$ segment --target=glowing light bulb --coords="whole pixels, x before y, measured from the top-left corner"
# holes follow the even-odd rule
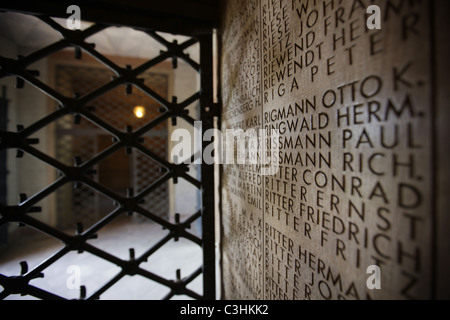
[[[145,116],[146,112],[146,111],[145,107],[141,106],[136,106],[133,110],[134,115],[138,118],[141,119]]]

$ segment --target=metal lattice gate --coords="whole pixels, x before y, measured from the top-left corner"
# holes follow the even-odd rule
[[[0,153],[16,149],[16,157],[30,156],[58,171],[59,175],[53,183],[29,197],[21,193],[18,205],[9,205],[4,202],[0,203],[0,228],[14,222],[26,228],[30,227],[63,243],[61,249],[30,270],[26,261],[20,263],[21,273],[13,276],[0,275],[1,299],[17,294],[28,295],[42,299],[61,299],[61,296],[33,285],[30,281],[39,277],[45,277],[45,270],[71,252],[88,253],[117,266],[121,270],[94,292],[86,294],[86,287],[81,286],[80,299],[97,299],[124,277],[138,275],[170,289],[164,299],[169,299],[175,295],[185,295],[197,299],[215,299],[214,200],[214,166],[201,164],[201,179],[188,174],[188,164],[175,164],[153,149],[152,139],[160,139],[157,144],[169,137],[151,134],[162,124],[168,122],[175,127],[179,118],[192,125],[197,121],[202,121],[202,131],[213,128],[213,119],[218,105],[213,105],[212,68],[212,36],[208,34],[189,39],[181,43],[168,41],[154,30],[141,30],[164,47],[160,54],[135,68],[128,66],[123,68],[96,50],[94,44],[87,43],[86,39],[108,28],[106,24],[95,23],[84,30],[68,30],[47,15],[35,15],[44,23],[61,34],[62,39],[46,46],[26,56],[21,56],[16,59],[0,57],[0,78],[12,77],[16,79],[16,87],[19,91],[25,85],[34,87],[58,105],[56,110],[26,126],[17,125],[17,132],[0,128]],[[70,96],[53,88],[39,79],[39,73],[29,69],[30,65],[66,48],[74,48],[76,58],[80,58],[83,53],[93,57],[114,74],[113,78],[100,86],[85,93]],[[131,213],[157,224],[168,232],[138,257],[130,247],[128,259],[122,259],[90,243],[89,240],[119,217]],[[78,200],[72,203],[81,208],[97,194],[114,204],[111,211],[102,216],[89,227],[77,222],[75,234],[69,235],[56,227],[33,217],[34,213],[41,210],[37,205],[43,200],[68,187],[78,189]],[[64,118],[72,117],[75,124],[87,122],[114,139],[104,150],[91,148],[93,143],[86,139],[88,147],[84,146],[84,156],[80,157],[72,147],[73,163],[69,164],[60,156],[51,156],[38,149],[35,145],[41,142],[33,137],[39,130],[57,124],[64,133],[57,142],[62,145],[76,135],[76,127],[64,127]],[[159,104],[157,116],[136,130],[124,122],[120,129],[99,112],[93,104],[95,100],[124,85],[127,95],[137,92]],[[200,91],[183,101],[169,100],[157,93],[145,80],[144,73],[168,58],[176,69],[178,59],[182,59],[200,74]],[[160,250],[170,241],[185,238],[202,248],[202,264],[192,273],[182,278],[182,270],[178,270],[172,279],[164,278],[141,267],[148,258]],[[200,191],[201,205],[199,210],[182,222],[177,214],[174,221],[162,217],[160,212],[168,209],[152,202],[153,192],[171,181],[177,183],[181,178]],[[118,152],[125,153],[140,163],[134,167],[138,172],[135,188],[130,187],[125,194],[120,194],[103,185],[96,177],[98,166],[103,160]],[[198,42],[200,46],[200,62],[196,62],[185,53],[186,49]],[[199,276],[203,277],[203,293],[196,293],[186,286]],[[200,106],[199,115],[197,119],[188,114],[187,107],[196,101]],[[201,221],[203,232],[200,237],[190,232],[190,226],[198,220]],[[160,171],[159,175],[150,174],[157,167]]]

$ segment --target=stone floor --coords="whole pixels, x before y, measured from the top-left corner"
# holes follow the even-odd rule
[[[68,299],[78,299],[80,290],[71,288],[74,272],[70,267],[73,266],[80,271],[80,284],[86,286],[88,297],[120,272],[120,268],[109,262],[88,253],[70,252],[43,271],[45,277],[32,280],[30,284]],[[129,260],[129,248],[134,248],[136,258],[167,234],[167,230],[163,230],[160,226],[149,222],[144,222],[128,217],[124,217],[99,231],[98,239],[88,240],[91,244],[121,259]],[[150,257],[147,262],[140,264],[142,268],[167,279],[176,279],[176,269],[181,269],[181,277],[183,278],[189,275],[201,266],[202,251],[199,246],[188,240],[181,239],[177,242],[172,240],[167,243]],[[9,276],[20,274],[20,261],[26,261],[30,270],[55,253],[63,247],[62,243],[51,238],[34,237],[29,241],[21,241],[0,250],[0,273]],[[159,300],[169,292],[168,288],[138,275],[134,276],[126,276],[101,295],[100,299],[117,300]],[[200,294],[202,293],[202,279],[201,275],[188,285],[188,288]],[[11,295],[6,299],[34,299],[29,296]],[[185,296],[179,296],[174,299],[190,299]]]

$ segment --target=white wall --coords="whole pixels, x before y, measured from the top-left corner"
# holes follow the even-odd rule
[[[18,197],[20,193],[25,193],[29,198],[50,184],[53,180],[53,170],[46,165],[41,161],[27,154],[20,158],[16,158],[16,150],[11,149],[6,153],[8,154],[7,165],[8,170],[7,183],[8,187],[7,194],[7,205],[18,205]],[[16,77],[8,77],[1,80],[0,84],[7,86],[7,97],[9,101],[8,114],[8,131],[17,132],[17,125],[22,125],[26,128],[35,122],[35,121],[44,117],[48,114],[48,97],[30,84],[26,83],[23,89],[15,89]],[[0,34],[0,43],[2,44],[0,54],[5,57],[15,59],[17,55],[28,50],[18,47],[15,43]],[[53,223],[53,218],[52,201],[51,197],[48,197],[36,205],[42,207],[42,213],[31,213],[34,217],[46,223]],[[50,135],[48,128],[44,128],[29,138],[39,138],[40,143],[33,146],[46,154],[53,155],[48,140]],[[30,69],[39,70],[40,74],[39,79],[45,82],[48,80],[48,71],[47,58],[34,64]],[[17,228],[15,224],[10,224],[8,232],[13,233]]]
[[[6,86],[6,94],[9,101],[8,110],[8,131],[14,131],[16,127],[17,117],[17,104],[15,84],[15,78],[9,77],[0,79],[0,86]],[[17,167],[15,157],[15,151],[8,151],[7,166],[8,171],[7,182],[7,205],[17,204],[18,186],[18,181],[15,177],[17,176]],[[0,55],[9,58],[14,58],[17,54],[17,48],[15,44],[8,39],[1,35],[0,36]]]

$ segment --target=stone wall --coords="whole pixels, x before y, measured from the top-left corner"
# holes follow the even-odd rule
[[[442,51],[438,40],[447,28],[437,24],[436,16],[449,5],[444,1],[362,0],[229,0],[223,2],[221,73],[223,112],[221,129],[264,130],[268,137],[262,143],[268,150],[276,148],[277,174],[269,175],[262,171],[264,164],[231,163],[223,165],[222,214],[222,245],[223,297],[227,299],[425,299],[448,296],[448,290],[438,283],[445,279],[449,253],[442,249],[448,241],[448,219],[443,211],[445,190],[440,189],[446,182],[436,183],[436,177],[448,170],[435,140],[443,135],[445,98],[437,95],[447,86],[436,75],[436,50]],[[366,24],[377,16],[366,12],[372,3],[380,9],[380,29],[369,29]],[[261,161],[267,152],[260,151]]]

